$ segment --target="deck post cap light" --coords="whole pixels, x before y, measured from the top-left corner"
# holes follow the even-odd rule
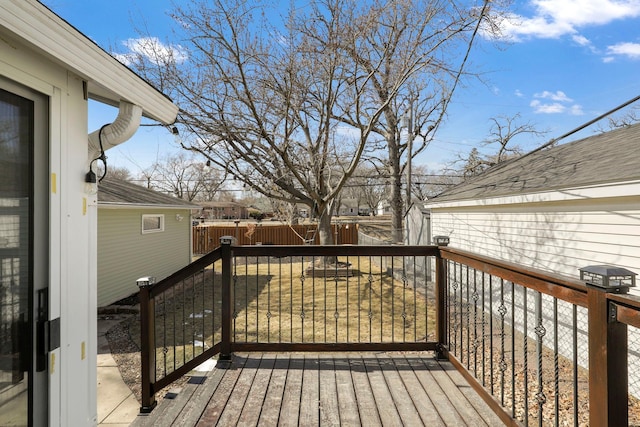
[[[137,279],[136,283],[139,288],[144,288],[149,287],[155,284],[156,278],[152,276],[145,276],[147,277],[142,277],[138,279]]]
[[[450,240],[449,236],[439,235],[438,236],[434,236],[433,241],[437,246],[448,246]]]
[[[611,292],[623,293],[627,293],[630,287],[635,287],[636,273],[624,268],[608,265],[591,265],[579,269],[580,273],[580,280],[584,281],[587,285],[593,286],[605,289]]]
[[[220,241],[221,245],[230,245],[234,243],[235,239],[233,236],[222,236],[221,238],[220,236]]]

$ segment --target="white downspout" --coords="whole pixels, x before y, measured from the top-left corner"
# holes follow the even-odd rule
[[[108,125],[102,129],[102,147],[105,151],[124,142],[134,135],[140,125],[142,113],[142,107],[121,100],[119,107],[119,112],[114,122]],[[101,155],[100,136],[100,130],[97,130],[88,135],[89,151],[89,161],[97,158]]]

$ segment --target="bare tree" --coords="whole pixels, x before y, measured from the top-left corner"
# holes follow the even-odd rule
[[[348,36],[343,38],[344,47],[352,57],[361,79],[367,79],[367,103],[354,111],[349,111],[339,119],[355,127],[361,119],[358,114],[365,115],[370,107],[374,111],[383,110],[381,120],[375,121],[373,131],[386,145],[386,157],[379,160],[387,169],[389,196],[392,215],[392,240],[398,242],[402,240],[404,210],[402,186],[403,173],[409,159],[424,151],[445,117],[448,105],[461,77],[465,75],[465,64],[474,39],[482,23],[487,21],[491,11],[499,2],[483,1],[476,8],[466,2],[431,0],[409,0],[395,1],[376,0],[364,3],[362,12],[355,6],[341,12],[347,17],[359,12],[359,16],[351,17]],[[410,119],[406,126],[406,137],[402,138],[402,118],[406,114]],[[495,28],[487,24],[484,31],[490,31]]]
[[[131,172],[128,168],[124,167],[109,165],[107,168],[107,175],[111,178],[113,178],[125,181],[132,181],[133,178]],[[104,167],[102,164],[98,164],[96,175],[100,177],[104,175]]]
[[[599,130],[602,132],[619,128],[627,127],[640,122],[640,107],[636,106],[625,113],[621,115],[608,117],[608,129],[600,127]]]
[[[416,165],[413,170],[412,179],[410,184],[411,188],[412,197],[418,200],[425,201],[434,196],[440,193],[450,186],[457,184],[461,181],[461,177],[455,174],[451,174],[435,173],[434,171],[430,171],[425,165]]]
[[[535,125],[530,122],[523,123],[519,123],[520,115],[519,113],[513,116],[502,116],[490,118],[491,125],[488,137],[480,143],[484,147],[497,147],[497,150],[493,150],[487,154],[481,154],[478,149],[474,147],[470,152],[467,158],[458,158],[454,163],[463,164],[461,171],[464,177],[468,177],[476,175],[491,167],[510,159],[518,157],[522,155],[523,151],[519,146],[514,144],[513,140],[518,137],[525,135],[536,137],[544,137],[549,132],[546,130],[538,130]]]
[[[192,156],[188,156],[184,153],[179,153],[174,155],[170,155],[161,160],[156,162],[154,166],[155,173],[152,179],[153,187],[158,191],[173,195],[181,199],[190,201],[197,200],[208,201],[212,200],[216,192],[224,182],[224,178],[221,175],[218,170],[210,167],[200,161],[195,160]]]
[[[363,163],[359,167],[347,185],[348,197],[358,200],[358,205],[367,207],[370,212],[375,215],[380,204],[387,196],[387,183],[386,170],[382,170],[374,164],[367,164]]]
[[[181,63],[172,55],[141,55],[136,58],[136,69],[167,91],[181,107],[179,122],[184,127],[185,147],[202,154],[214,164],[228,171],[235,180],[272,199],[307,205],[318,220],[318,230],[321,244],[332,244],[331,214],[336,197],[359,163],[372,129],[386,105],[377,106],[362,118],[354,119],[350,130],[341,129],[335,118],[368,103],[367,80],[341,46],[346,30],[351,24],[340,11],[356,8],[356,1],[339,0],[328,2],[311,1],[304,9],[292,9],[284,28],[273,28],[262,17],[263,10],[242,0],[230,1],[217,0],[212,2],[194,2],[191,7],[176,9],[175,18],[183,27],[187,37],[183,49],[189,60]]]

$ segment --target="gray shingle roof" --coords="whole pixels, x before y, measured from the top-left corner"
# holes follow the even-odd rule
[[[436,197],[432,198],[430,202],[454,201],[513,195],[552,190],[564,189],[597,184],[630,181],[640,178],[640,124],[631,126],[592,136],[573,142],[531,153],[496,166],[483,173],[447,190]]]
[[[112,178],[105,178],[98,186],[98,205],[121,205],[162,207],[190,209],[198,208],[199,206],[178,198],[163,194],[129,182]]]

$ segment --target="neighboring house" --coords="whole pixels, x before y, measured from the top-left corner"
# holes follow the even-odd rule
[[[383,200],[379,202],[379,203],[376,210],[376,215],[380,216],[387,215],[391,214],[391,207],[390,203],[386,200]]]
[[[247,207],[237,202],[200,202],[201,210],[200,217],[205,220],[210,219],[210,220],[217,219],[249,219],[249,212]]]
[[[119,113],[102,132],[102,145],[108,149],[130,138],[137,131],[142,115],[167,125],[175,120],[177,108],[172,102],[70,25],[36,0],[0,1],[0,172],[0,378],[0,425],[88,426],[97,424],[97,197],[84,182],[92,160],[100,155],[98,132],[90,133],[88,127],[88,99],[119,106]]]
[[[98,281],[98,307],[108,305],[139,291],[135,282],[139,277],[152,276],[160,280],[190,263],[192,251],[191,210],[198,207],[180,199],[153,191],[129,182],[107,178],[101,182],[98,192],[98,263],[97,267]]]
[[[337,210],[337,216],[357,216],[359,213],[358,199],[343,199],[338,202],[340,203]]]
[[[640,273],[640,159],[637,155],[640,144],[640,125],[634,125],[533,153],[497,166],[478,176],[448,190],[428,201],[425,206],[431,211],[432,235],[449,235],[452,246],[537,268],[577,277],[579,268],[596,264],[612,264]]]
[[[425,203],[430,212],[432,235],[450,235],[450,246],[531,267],[577,278],[581,267],[606,264],[622,267],[640,274],[640,159],[636,154],[640,145],[640,123],[551,148],[540,150],[499,165],[440,194]],[[629,392],[640,397],[640,333],[631,327],[629,334]],[[587,314],[578,309],[578,346],[577,359],[582,366],[587,366]],[[570,329],[561,322],[558,331],[560,355],[574,358]],[[542,321],[549,326],[554,316],[551,297],[545,296],[541,298]],[[536,304],[530,303],[527,307],[529,336],[534,338]],[[572,314],[570,305],[560,302],[557,315],[569,318]],[[508,314],[505,320],[523,331],[524,317],[510,319]],[[518,291],[513,298],[516,305],[524,305],[522,292]],[[545,338],[550,343],[554,332],[548,328]],[[490,310],[497,316],[498,309],[495,304]],[[506,296],[504,304],[509,305],[511,296]]]

